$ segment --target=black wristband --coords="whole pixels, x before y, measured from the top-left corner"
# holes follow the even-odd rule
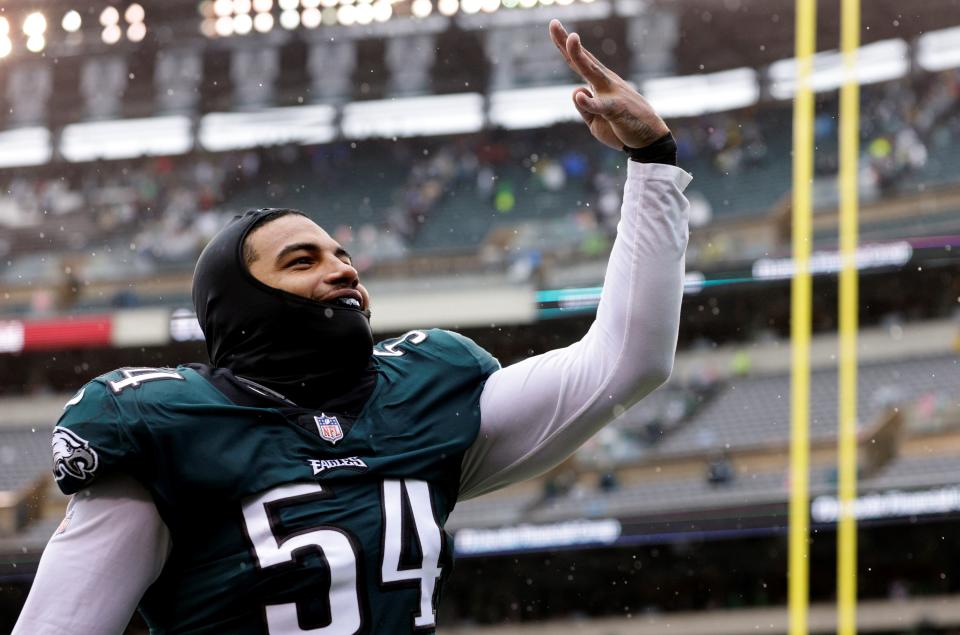
[[[641,163],[658,163],[677,166],[677,145],[671,133],[667,132],[666,134],[659,138],[651,144],[640,148],[623,147],[624,152],[628,155],[629,159]]]

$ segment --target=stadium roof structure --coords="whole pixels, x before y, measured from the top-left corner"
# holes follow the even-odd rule
[[[765,66],[794,55],[794,1],[787,0],[654,0],[653,6],[674,8],[679,16],[681,36],[675,49],[678,73],[685,74],[716,71],[744,66]],[[925,0],[921,3],[911,3],[900,0],[873,0],[863,4],[861,37],[864,45],[896,37],[911,41],[925,33],[956,24],[956,3],[951,0]],[[824,0],[818,0],[817,17],[817,50],[828,51],[839,47],[839,4]]]

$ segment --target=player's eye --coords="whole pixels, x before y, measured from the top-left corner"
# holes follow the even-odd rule
[[[308,256],[303,256],[294,259],[287,264],[288,267],[304,266],[308,266],[312,264],[312,258]]]

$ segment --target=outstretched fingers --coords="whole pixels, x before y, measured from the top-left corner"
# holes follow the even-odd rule
[[[560,21],[556,19],[552,19],[549,24],[549,31],[552,40],[557,47],[565,54],[564,48],[567,36],[567,32]]]
[[[578,33],[569,34],[558,20],[554,19],[549,23],[549,30],[551,39],[563,57],[568,66],[585,81],[598,88],[604,88],[610,85],[615,75],[601,63],[587,50],[583,47]]]
[[[580,74],[578,70],[571,59],[566,46],[568,35],[566,31],[559,20],[553,19],[549,25],[549,31],[551,39],[561,54],[568,66],[576,73]]]
[[[608,87],[614,82],[615,74],[606,67],[582,45],[579,34],[573,33],[566,38],[566,52],[572,66],[579,75],[593,86],[601,90]]]

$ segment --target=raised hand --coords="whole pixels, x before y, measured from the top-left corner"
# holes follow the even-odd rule
[[[594,55],[584,48],[577,33],[568,34],[559,21],[555,19],[550,22],[549,29],[551,38],[572,70],[590,85],[590,89],[579,87],[573,93],[573,101],[578,111],[594,136],[603,143],[618,150],[624,147],[639,148],[649,145],[667,133],[669,129],[647,100],[616,74],[602,64]]]

